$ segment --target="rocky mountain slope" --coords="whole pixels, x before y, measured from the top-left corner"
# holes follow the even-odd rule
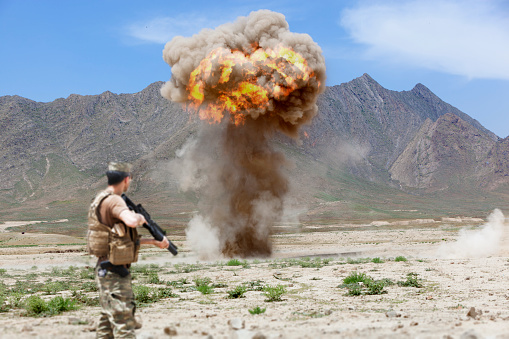
[[[509,181],[509,140],[502,140],[469,116],[441,100],[421,83],[409,91],[398,92],[385,89],[368,75],[364,75],[350,82],[327,88],[318,101],[319,113],[311,125],[304,127],[300,143],[281,137],[275,143],[296,165],[290,174],[296,198],[316,207],[325,202],[344,202],[346,211],[354,203],[362,203],[368,210],[388,196],[397,197],[399,206],[404,205],[408,194],[424,199],[434,192],[468,188],[474,202],[477,194],[498,194]],[[185,141],[196,132],[199,122],[181,106],[164,100],[158,92],[163,82],[155,82],[139,93],[118,95],[108,92],[90,96],[73,95],[47,103],[36,102],[16,96],[0,96],[0,202],[3,212],[0,219],[27,216],[66,202],[71,206],[68,211],[77,211],[103,183],[101,179],[108,161],[121,159],[135,163],[136,173],[134,192],[149,197],[157,190],[156,199],[161,205],[172,205],[172,211],[192,209],[196,196],[180,193],[165,167]]]

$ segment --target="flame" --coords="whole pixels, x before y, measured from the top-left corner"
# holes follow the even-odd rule
[[[208,55],[191,74],[187,87],[189,94],[190,105],[198,111],[200,119],[215,123],[221,122],[225,114],[229,114],[230,121],[236,125],[242,124],[248,115],[256,119],[260,115],[270,110],[273,106],[273,100],[283,101],[294,91],[305,86],[312,78],[319,83],[306,61],[300,54],[287,47],[280,46],[274,49],[264,49],[254,44],[251,48],[253,53],[244,53],[240,51],[220,47],[213,50]]]

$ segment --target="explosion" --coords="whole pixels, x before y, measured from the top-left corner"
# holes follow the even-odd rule
[[[291,33],[283,15],[266,10],[261,10],[211,30],[204,30],[190,38],[176,37],[165,46],[162,57],[172,68],[172,77],[161,89],[161,94],[168,99],[185,104],[205,122],[196,139],[185,146],[180,155],[180,179],[182,190],[193,189],[200,195],[199,214],[190,222],[187,234],[189,240],[202,255],[213,255],[214,250],[230,257],[267,256],[272,253],[270,237],[274,223],[280,221],[284,208],[284,198],[288,190],[288,180],[283,174],[284,156],[273,149],[271,142],[276,131],[297,139],[299,127],[311,121],[317,112],[316,99],[325,87],[325,63],[319,47],[307,34]],[[207,241],[206,251],[203,245]]]
[[[313,72],[308,66],[306,61],[301,55],[286,47],[278,46],[275,50],[256,47],[252,53],[246,54],[240,51],[235,51],[222,47],[213,50],[209,54],[191,74],[188,86],[189,98],[195,108],[200,111],[200,118],[215,123],[219,123],[223,119],[225,111],[229,113],[231,122],[237,125],[244,122],[246,114],[260,114],[273,110],[271,98],[277,101],[285,100],[290,93],[306,85],[310,78],[316,78]]]

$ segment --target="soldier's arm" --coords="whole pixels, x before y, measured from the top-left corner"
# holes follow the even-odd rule
[[[141,245],[145,244],[152,245],[156,246],[162,249],[164,249],[168,248],[169,244],[169,242],[167,238],[165,236],[162,241],[158,241],[154,239],[143,239],[145,238],[140,239],[140,243]]]
[[[123,221],[126,226],[130,227],[135,228],[144,224],[146,221],[143,215],[133,212],[129,210],[125,210],[120,213],[119,218],[119,219]]]

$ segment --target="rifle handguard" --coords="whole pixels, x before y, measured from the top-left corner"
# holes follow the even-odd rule
[[[126,203],[129,209],[144,216],[147,223],[143,224],[144,228],[148,229],[153,238],[158,241],[162,241],[165,236],[165,232],[152,220],[149,214],[143,207],[141,204],[136,205],[124,194],[122,194],[122,197]],[[174,255],[178,255],[178,250],[177,246],[168,239],[169,243],[168,250],[170,252]]]

